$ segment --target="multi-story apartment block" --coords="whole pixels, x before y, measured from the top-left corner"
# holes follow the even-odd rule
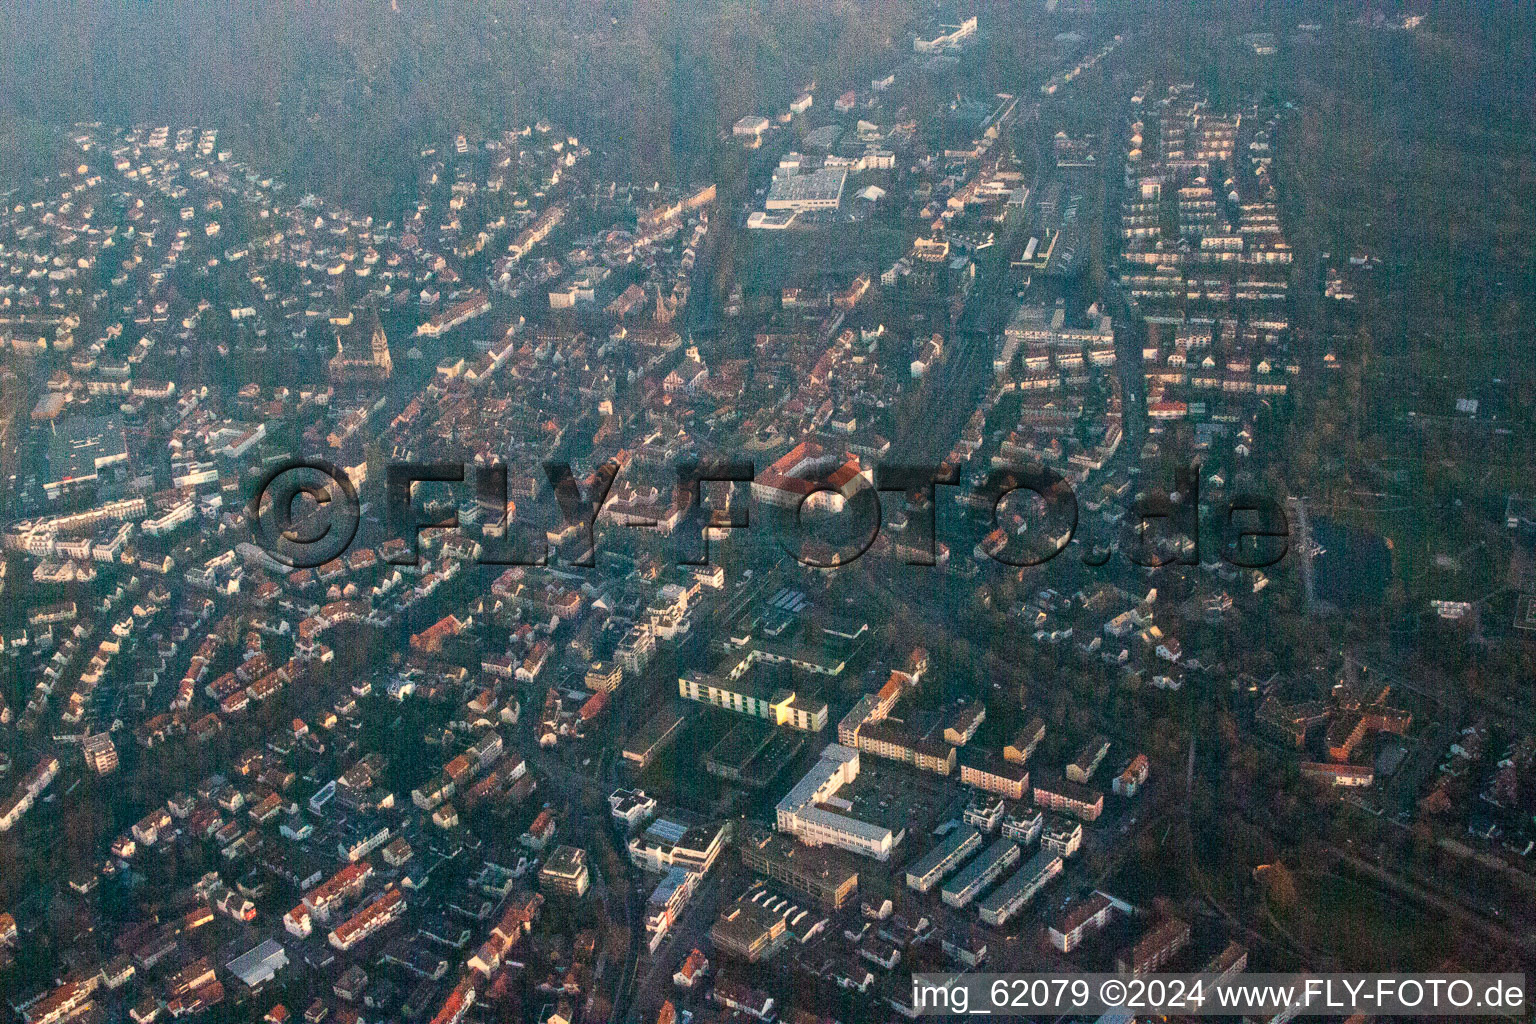
[[[1047,849],[1041,849],[1022,867],[994,890],[978,904],[978,913],[982,921],[994,926],[1002,926],[1052,879],[1063,871],[1062,857]]]
[[[1067,780],[1043,782],[1037,780],[1033,789],[1033,799],[1037,806],[1070,814],[1086,821],[1096,820],[1103,811],[1103,794]]]
[[[1086,742],[1072,762],[1067,765],[1065,771],[1066,778],[1071,782],[1086,785],[1110,749],[1110,740],[1100,735],[1095,735]]]
[[[712,705],[741,714],[761,718],[774,724],[816,733],[826,726],[828,711],[825,702],[800,697],[793,690],[759,687],[741,681],[746,672],[741,666],[748,664],[744,659],[730,675],[724,677],[691,672],[679,678],[679,693],[684,698]]]
[[[967,761],[962,763],[960,777],[962,782],[1012,800],[1022,800],[1029,788],[1029,771],[1021,764],[987,756],[983,757],[968,757]]]
[[[1052,817],[1045,825],[1040,836],[1042,849],[1050,850],[1065,859],[1071,857],[1081,846],[1083,835],[1083,829],[1080,822],[1064,818]]]
[[[1013,813],[1006,815],[1001,822],[1000,835],[1013,840],[1025,846],[1042,834],[1045,815],[1042,811],[1022,804]]]
[[[578,847],[562,845],[556,847],[539,871],[540,885],[549,890],[567,895],[579,897],[584,895],[590,884],[586,850]]]
[[[1048,927],[1048,936],[1053,946],[1065,954],[1077,947],[1088,934],[1104,927],[1108,922],[1114,910],[1114,903],[1102,893],[1095,892],[1089,897],[1074,904]]]
[[[981,847],[984,841],[983,833],[972,824],[955,829],[939,844],[907,867],[906,882],[908,886],[921,893],[927,893],[969,856]]]
[[[941,897],[944,903],[957,908],[965,906],[1005,871],[1017,863],[1020,857],[1019,847],[1011,840],[1000,838],[969,863],[961,872],[945,883],[941,891]]]
[[[585,677],[585,684],[589,689],[599,692],[612,692],[617,690],[622,681],[622,666],[616,662],[608,661],[595,661],[590,666]]]
[[[98,733],[87,736],[82,742],[82,750],[86,765],[98,775],[106,775],[116,770],[119,763],[117,751],[108,733]]]
[[[1044,738],[1046,726],[1042,718],[1034,717],[1015,735],[1014,739],[1004,747],[1003,756],[1005,760],[1021,764],[1025,763],[1038,744]]]
[[[1138,974],[1154,972],[1167,963],[1190,942],[1191,927],[1185,922],[1176,918],[1168,918],[1155,927],[1131,947],[1117,955],[1116,970],[1123,974]]]
[[[1005,806],[1001,797],[985,792],[976,792],[968,802],[962,814],[962,819],[966,824],[973,825],[989,833],[998,827],[1004,816]]]

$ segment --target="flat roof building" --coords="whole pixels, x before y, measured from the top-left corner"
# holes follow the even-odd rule
[[[644,821],[656,811],[657,803],[655,799],[645,794],[643,790],[630,790],[619,787],[609,797],[610,811],[613,818],[624,823],[627,828],[633,828]]]
[[[51,438],[48,456],[48,475],[43,487],[51,498],[67,487],[95,483],[102,469],[128,461],[127,441],[121,418],[116,415],[101,416],[73,416],[61,422]]]
[[[654,757],[675,741],[677,733],[684,719],[683,713],[675,708],[667,707],[658,711],[635,733],[627,740],[623,748],[624,761],[638,772],[648,766]]]
[[[747,115],[736,121],[733,126],[733,135],[739,137],[760,136],[767,131],[771,123],[768,118],[758,115]]]
[[[914,36],[913,45],[914,52],[931,55],[957,49],[976,36],[978,29],[978,17],[972,16],[956,24],[938,24],[927,39],[920,34]]]
[[[1019,847],[1012,840],[998,839],[941,888],[941,898],[946,904],[956,907],[964,907],[988,885],[1020,859]]]
[[[1083,829],[1080,822],[1066,818],[1053,816],[1046,825],[1040,837],[1042,848],[1051,851],[1065,858],[1069,857],[1080,848],[1083,836]]]
[[[109,774],[115,770],[119,763],[117,752],[109,733],[96,733],[85,737],[81,745],[86,764],[99,775]]]
[[[584,895],[590,883],[586,852],[583,848],[561,845],[556,847],[540,869],[539,878],[541,886],[563,894],[579,897]]]
[[[922,894],[928,892],[967,857],[980,848],[984,840],[983,833],[974,826],[966,825],[954,829],[946,838],[908,867],[906,873],[906,885]]]
[[[809,732],[817,732],[826,727],[828,712],[825,702],[799,696],[793,690],[760,685],[747,670],[751,668],[750,659],[744,659],[724,675],[705,674],[691,671],[678,679],[679,696],[692,700],[762,719],[778,726],[785,726]]]
[[[1026,864],[1001,884],[977,906],[981,920],[995,926],[1001,926],[1047,884],[1063,870],[1062,857],[1048,850],[1041,849]]]
[[[1013,839],[1022,844],[1027,844],[1042,834],[1044,822],[1044,814],[1041,810],[1025,805],[1021,805],[1011,813],[1005,815],[1000,825],[1000,834],[1004,837]]]
[[[747,891],[722,913],[710,931],[711,941],[719,948],[749,962],[755,962],[770,956],[792,941],[804,944],[823,931],[828,923],[826,918],[759,883]]]
[[[691,825],[665,817],[658,817],[641,833],[630,840],[628,845],[631,861],[644,870],[664,872],[675,866],[680,866],[699,873],[707,873],[723,851],[727,838],[727,830],[725,824],[713,823]]]
[[[770,187],[765,205],[767,211],[789,211],[800,212],[838,209],[848,173],[845,168],[823,168],[813,172],[775,178]]]
[[[288,965],[289,961],[283,946],[274,939],[270,938],[226,964],[229,972],[240,979],[247,987],[255,989],[274,979],[278,971]]]
[[[707,771],[727,781],[754,788],[765,787],[778,773],[779,769],[790,762],[805,744],[805,738],[796,730],[779,729],[768,723],[754,719],[742,719],[717,743],[706,754],[704,762]]]
[[[807,846],[754,822],[743,822],[739,828],[737,843],[744,865],[832,909],[844,906],[857,891],[858,873],[842,855],[827,849]]]
[[[844,785],[853,781],[859,773],[859,752],[837,744],[830,744],[823,750],[819,762],[789,791],[776,807],[776,823],[779,830],[793,834],[811,846],[831,845],[883,861],[887,860],[903,836],[889,829],[823,806]]]

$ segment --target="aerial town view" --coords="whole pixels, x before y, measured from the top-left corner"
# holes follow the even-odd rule
[[[1397,1019],[1391,1004],[1289,995],[1264,1010],[1110,1000],[1047,1003],[1026,979],[1291,977],[1524,978],[1536,939],[1536,9],[1510,0],[542,0],[338,0],[325,4],[88,0],[0,14],[0,1024],[251,1022],[274,1024],[877,1024],[972,1011],[1026,1021]],[[1478,1008],[1414,1010],[1531,1020],[1519,991],[1478,982]],[[990,1010],[923,979],[1026,978]]]

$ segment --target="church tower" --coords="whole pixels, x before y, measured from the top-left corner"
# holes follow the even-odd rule
[[[337,384],[360,383],[376,383],[388,380],[392,374],[392,361],[386,336],[375,307],[370,306],[360,322],[355,311],[350,309],[343,315],[330,318],[336,332],[336,355],[329,361],[328,369],[331,380]],[[367,336],[367,347],[362,346],[365,332]]]
[[[375,306],[369,306],[369,321],[371,326],[370,343],[371,359],[380,380],[387,380],[392,374],[392,361],[386,336]]]

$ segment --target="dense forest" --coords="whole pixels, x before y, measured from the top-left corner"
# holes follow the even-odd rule
[[[613,172],[660,178],[697,171],[723,124],[768,104],[782,104],[812,79],[848,83],[889,62],[893,44],[934,10],[919,0],[512,0],[450,5],[408,0],[339,0],[327,3],[86,2],[67,20],[49,5],[19,5],[0,20],[0,49],[15,57],[0,64],[0,133],[13,140],[30,127],[83,121],[189,123],[221,127],[222,143],[312,190],[376,207],[391,196],[420,147],[440,143],[446,132],[494,132],[547,116],[596,141]],[[0,166],[21,168],[30,145],[12,140]]]
[[[721,127],[747,112],[766,112],[812,81],[840,90],[860,84],[906,49],[907,34],[942,12],[981,12],[994,63],[1005,65],[1025,52],[1018,42],[1047,21],[1040,0],[939,4],[932,0],[497,0],[458,4],[429,0],[250,0],[240,4],[197,0],[78,0],[66,19],[55,4],[16,4],[0,24],[0,175],[25,174],[37,158],[36,130],[77,121],[184,123],[218,126],[227,146],[308,188],[387,211],[416,151],[452,132],[495,132],[545,115],[595,141],[610,171],[639,178],[706,175],[709,148]],[[1519,32],[1531,17],[1505,5],[1430,4],[1471,38],[1474,51],[1529,65],[1532,33],[1510,46],[1510,18]],[[1231,19],[1233,7],[1208,0],[1166,0],[1158,4],[1120,2],[1092,4],[1095,13],[1137,31],[1180,25],[1195,29]],[[1253,22],[1339,21],[1359,13],[1355,7],[1304,0],[1261,0],[1245,10]],[[1420,86],[1479,78],[1530,82],[1451,52],[1422,66]],[[1530,98],[1476,89],[1455,91],[1462,101],[1523,108]],[[1502,37],[1496,48],[1475,45],[1490,32]]]

